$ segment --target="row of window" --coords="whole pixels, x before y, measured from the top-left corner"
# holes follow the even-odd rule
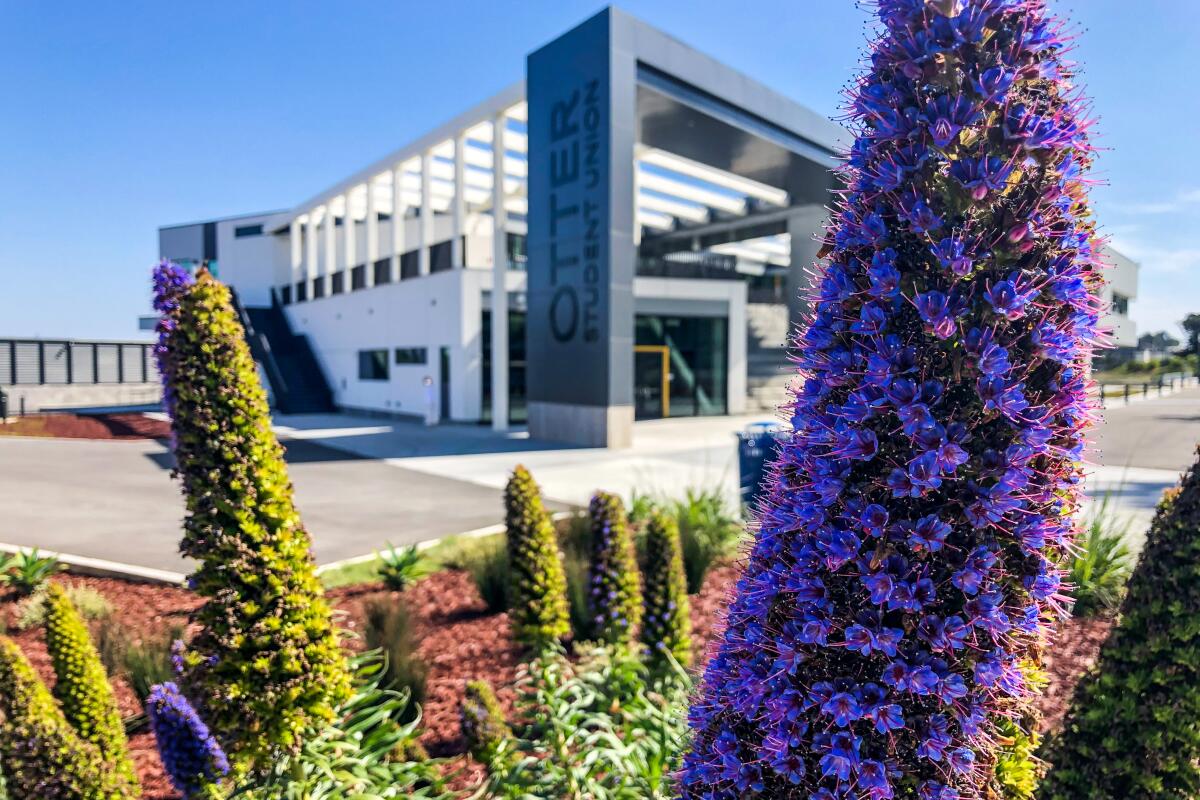
[[[349,287],[346,286],[345,270],[339,270],[330,274],[328,294],[335,295],[366,288],[366,270],[371,268],[374,286],[392,283],[391,258],[382,258],[371,264],[360,264],[349,269]],[[287,305],[325,297],[325,281],[318,279],[301,281],[296,284],[279,287],[278,291],[281,304]],[[527,259],[525,247],[526,237],[522,234],[507,233],[507,244],[509,269],[524,270]],[[452,269],[452,253],[450,240],[432,245],[429,249],[431,274]],[[399,280],[408,280],[419,276],[419,250],[411,250],[401,254]],[[237,233],[243,229],[237,228],[234,235],[256,235]],[[261,233],[261,226],[247,226],[247,228],[257,227]],[[465,236],[462,243],[465,249]]]
[[[370,381],[387,381],[390,376],[388,354],[388,349],[370,349],[358,351],[358,374],[359,380]],[[427,363],[427,347],[410,347],[408,348],[396,348],[393,352],[394,363],[398,365],[421,365]]]

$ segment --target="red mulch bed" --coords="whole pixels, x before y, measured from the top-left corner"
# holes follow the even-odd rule
[[[434,756],[452,756],[451,767],[463,769],[453,782],[460,789],[474,784],[482,774],[482,768],[463,755],[457,705],[467,680],[486,678],[496,686],[502,704],[509,709],[513,699],[512,685],[520,658],[510,641],[507,615],[489,615],[469,576],[459,570],[434,573],[406,591],[403,595],[412,612],[420,654],[428,664],[427,698],[424,707],[424,744]],[[88,585],[111,599],[120,622],[138,631],[159,631],[186,620],[187,613],[198,604],[196,597],[184,589],[139,584],[112,579],[62,576],[64,583]],[[1092,664],[1112,622],[1108,618],[1069,620],[1046,658],[1050,682],[1041,705],[1047,730],[1061,719],[1080,675]],[[709,574],[702,591],[692,598],[692,614],[698,657],[705,651],[719,629],[721,613],[738,568],[724,564]],[[134,735],[131,745],[148,800],[166,800],[176,798],[163,774],[149,733]],[[343,613],[342,625],[353,632],[358,628],[365,601],[381,594],[399,597],[378,584],[339,588],[328,593],[336,608]],[[46,679],[53,680],[40,631],[17,632],[13,629],[15,598],[0,596],[0,618]],[[123,713],[132,714],[140,710],[131,690],[117,679],[118,700]]]
[[[199,604],[198,598],[187,590],[118,580],[67,575],[56,578],[67,584],[83,584],[100,592],[111,602],[121,623],[138,632],[155,633],[186,622],[188,612]],[[145,800],[173,800],[178,797],[162,770],[152,736],[147,730],[131,736],[130,749],[142,782]],[[8,633],[22,648],[49,686],[53,686],[53,674],[40,629],[35,627],[22,632],[15,629],[17,597],[0,595],[0,629],[7,627]],[[141,712],[140,704],[133,692],[122,680],[114,680],[114,686],[122,715],[133,715]]]
[[[170,424],[165,421],[154,419],[140,413],[77,414],[70,413],[26,415],[8,422],[0,421],[0,435],[109,440],[161,439],[170,437]]]

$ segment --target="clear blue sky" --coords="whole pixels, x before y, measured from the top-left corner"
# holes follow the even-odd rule
[[[0,0],[0,273],[0,334],[121,338],[136,336],[136,317],[148,310],[148,273],[157,254],[156,227],[167,224],[291,206],[523,76],[524,55],[603,6],[578,0],[379,2],[39,2]],[[1093,192],[1099,217],[1115,244],[1142,262],[1141,295],[1132,310],[1141,331],[1167,328],[1200,304],[1200,163],[1196,142],[1200,102],[1194,59],[1200,48],[1194,0],[1054,0],[1081,28],[1077,57],[1099,118],[1099,177],[1109,183]],[[840,90],[857,65],[869,16],[848,0],[628,0],[621,7],[826,115],[837,114]]]

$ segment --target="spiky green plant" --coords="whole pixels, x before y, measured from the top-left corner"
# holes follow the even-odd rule
[[[70,725],[50,693],[16,643],[7,637],[0,637],[0,722],[0,771],[4,776],[7,792],[17,800],[129,800],[128,787],[104,761],[98,748],[80,737]]]
[[[480,763],[490,766],[505,752],[511,749],[513,733],[506,720],[502,709],[490,683],[482,680],[468,681],[460,707],[461,729],[468,751]]]
[[[1131,553],[1125,541],[1129,526],[1128,520],[1121,520],[1112,509],[1110,497],[1106,494],[1087,519],[1084,535],[1077,541],[1078,551],[1070,561],[1067,579],[1073,587],[1073,612],[1076,617],[1115,612],[1121,601],[1131,570]]]
[[[337,710],[336,721],[306,738],[299,753],[284,755],[261,774],[237,779],[228,797],[232,800],[408,800],[450,800],[456,796],[445,788],[444,765],[423,756],[419,741],[421,722],[419,711],[413,715],[406,711],[411,701],[407,695],[382,688],[379,683],[385,667],[384,658],[377,650],[356,656],[351,661],[355,676],[353,696]],[[412,717],[406,724],[396,720]]]
[[[593,635],[598,641],[618,645],[631,645],[641,621],[643,603],[635,547],[623,504],[618,496],[605,492],[596,492],[589,505],[592,551],[589,569],[589,607],[592,617]]]
[[[570,633],[565,578],[555,530],[543,503],[538,486],[527,469],[519,464],[514,470],[505,489],[506,525],[510,572],[510,617],[514,638],[520,643],[537,650],[554,643]]]
[[[1048,741],[1043,756],[1052,766],[1037,796],[1042,800],[1107,800],[1151,798],[1191,798],[1200,796],[1200,631],[1200,461],[1183,478],[1179,487],[1165,494],[1152,523],[1144,549],[1130,579],[1119,622],[1103,646],[1097,663],[1078,685],[1061,731]]]
[[[482,795],[497,800],[528,800],[533,797],[572,800],[665,800],[676,795],[674,778],[686,738],[685,706],[691,683],[683,670],[652,676],[626,647],[584,649],[577,662],[551,649],[518,670],[513,720],[521,734],[499,749],[499,758],[492,761]]]
[[[95,745],[106,764],[130,796],[138,795],[138,781],[129,755],[125,730],[108,677],[84,622],[61,584],[50,583],[46,592],[45,630],[47,647],[56,677],[53,694],[60,704],[65,717],[82,739]]]
[[[644,603],[645,611],[641,640],[648,650],[648,660],[655,665],[666,661],[666,654],[670,653],[679,664],[686,666],[691,662],[691,638],[690,609],[678,527],[672,518],[661,512],[652,512],[645,529]]]
[[[310,540],[295,507],[282,449],[271,428],[270,411],[228,289],[203,269],[192,279],[184,270],[165,261],[155,273],[156,308],[162,315],[156,352],[165,386],[164,403],[172,419],[173,449],[187,509],[181,552],[199,563],[188,584],[207,601],[192,616],[200,628],[183,657],[183,683],[237,768],[265,768],[284,752],[297,752],[307,732],[331,722],[335,708],[350,696],[346,661],[313,562]]]

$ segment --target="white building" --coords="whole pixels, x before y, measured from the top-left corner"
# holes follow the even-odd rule
[[[1137,349],[1138,337],[1136,326],[1129,314],[1130,303],[1137,299],[1138,288],[1139,264],[1113,248],[1106,245],[1102,252],[1102,259],[1109,268],[1104,272],[1107,283],[1104,293],[1104,299],[1108,312],[1102,320],[1102,325],[1110,330],[1115,350],[1113,354],[1123,360],[1131,358]]]
[[[287,210],[160,228],[160,254],[185,264],[207,264],[238,293],[276,399],[286,411],[322,407],[424,417],[466,422],[490,421],[498,427],[526,421],[530,399],[543,415],[530,423],[535,435],[610,446],[628,442],[630,421],[645,417],[742,413],[757,386],[771,408],[782,398],[783,338],[799,269],[815,259],[813,236],[824,218],[839,127],[619,11],[607,9],[530,57],[530,81],[541,80],[535,61],[565,42],[573,54],[589,48],[614,63],[624,58],[629,70],[609,86],[604,108],[584,112],[596,81],[569,90],[567,100],[530,103],[524,80]],[[605,241],[613,248],[595,285],[548,297],[551,317],[542,325],[528,324],[529,280],[553,268],[526,247],[532,218],[553,213],[566,156],[591,171],[599,144],[581,140],[563,154],[529,146],[537,118],[566,129],[566,114],[577,114],[572,130],[602,126],[594,138],[625,143],[630,160],[615,152],[606,156],[613,191]],[[526,363],[526,349],[547,346],[579,318],[588,325],[594,302],[607,304],[608,315],[585,344],[603,349]],[[591,395],[561,403],[526,396],[542,368],[541,386],[586,390]],[[540,169],[553,190],[530,193]],[[630,211],[630,223],[618,219],[621,207]],[[591,374],[567,377],[574,368]]]
[[[809,110],[616,9],[607,9],[528,56],[527,78],[289,209],[160,229],[160,255],[177,261],[208,264],[240,296],[254,349],[283,411],[331,408],[506,426],[527,421],[534,436],[591,445],[618,446],[628,443],[634,418],[723,414],[772,409],[782,400],[787,371],[782,347],[818,246],[814,238],[826,216],[842,129]],[[1136,264],[1113,252],[1113,308],[1119,343],[1137,344],[1126,306],[1136,294]]]

